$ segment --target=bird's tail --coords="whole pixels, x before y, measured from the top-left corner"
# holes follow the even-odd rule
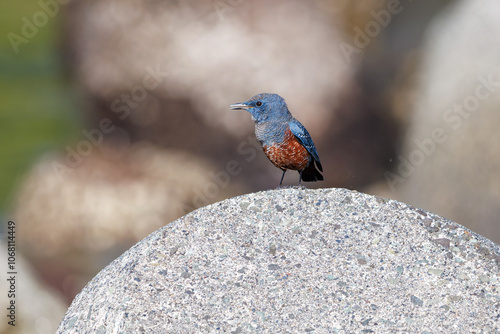
[[[315,165],[315,161],[311,161],[311,163],[302,171],[301,176],[302,181],[307,182],[312,182],[325,180],[322,174],[317,170]]]

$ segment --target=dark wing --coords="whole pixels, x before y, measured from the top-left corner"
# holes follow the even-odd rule
[[[294,118],[289,122],[289,126],[291,131],[298,140],[307,150],[311,155],[316,162],[319,170],[323,171],[318,154],[312,139],[310,135],[306,129],[299,121]]]

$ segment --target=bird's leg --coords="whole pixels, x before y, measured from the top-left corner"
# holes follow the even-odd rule
[[[302,177],[302,172],[304,171],[299,171],[299,180],[298,184],[300,187],[301,183]]]
[[[282,182],[284,178],[284,176],[287,170],[285,169],[284,168],[283,172],[280,182],[279,187],[283,186],[282,185]]]

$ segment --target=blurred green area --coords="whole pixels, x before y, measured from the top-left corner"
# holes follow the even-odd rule
[[[62,60],[61,45],[61,11],[53,17],[47,16],[47,23],[37,28],[38,32],[24,44],[20,44],[16,53],[9,39],[9,33],[14,33],[22,37],[23,16],[33,23],[33,15],[43,10],[37,1],[23,0],[21,1],[2,1],[0,5],[0,31],[2,32],[0,40],[0,99],[1,103],[0,118],[0,215],[4,217],[12,201],[16,188],[33,163],[45,152],[64,149],[67,143],[77,139],[79,132],[79,117],[77,101],[71,82],[65,77],[65,71]]]

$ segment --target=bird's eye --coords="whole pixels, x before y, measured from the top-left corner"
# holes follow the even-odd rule
[[[260,107],[261,105],[262,107],[262,102],[261,101],[257,101],[256,104],[256,106]]]

